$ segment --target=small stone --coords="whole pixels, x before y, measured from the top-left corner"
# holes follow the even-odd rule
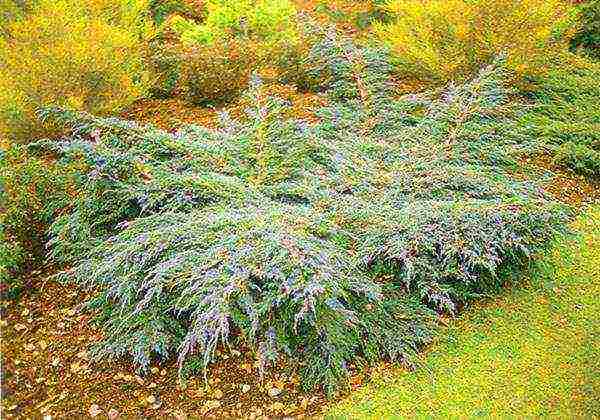
[[[180,411],[177,411],[172,413],[175,419],[176,420],[187,420],[187,416],[184,412]]]
[[[113,408],[111,408],[108,413],[108,416],[109,420],[113,420],[117,419],[120,415],[120,413],[116,410]]]
[[[156,401],[156,397],[152,395],[151,395],[147,397],[146,400],[149,404],[154,404]]]
[[[204,403],[204,406],[211,410],[215,408],[217,408],[221,406],[221,402],[216,400],[209,400]]]
[[[251,388],[250,385],[246,384],[242,384],[241,387],[241,389],[242,393],[246,393],[250,391]]]
[[[214,398],[219,399],[223,398],[224,394],[223,393],[220,389],[216,389],[213,393]]]
[[[88,411],[90,416],[92,417],[96,417],[102,413],[102,411],[100,407],[96,404],[92,404],[94,405],[90,406],[89,411]]]
[[[270,397],[276,397],[281,394],[282,390],[283,389],[273,387],[269,389],[268,393]]]
[[[41,339],[38,343],[38,347],[43,351],[47,348],[47,345],[46,341],[42,340]]]
[[[283,411],[285,407],[283,403],[279,402],[275,402],[277,403],[273,403],[271,407],[272,411],[278,413]]]

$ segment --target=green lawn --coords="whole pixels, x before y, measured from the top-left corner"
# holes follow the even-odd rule
[[[568,258],[557,249],[552,257],[558,264],[557,271],[550,276],[538,273],[527,286],[517,288],[468,310],[447,328],[444,335],[423,357],[422,366],[414,372],[381,369],[369,385],[354,393],[347,399],[330,408],[329,414],[334,417],[478,417],[532,417],[591,418],[600,416],[600,260],[600,206],[596,205],[577,220],[575,226],[583,235],[580,241],[569,246],[573,254]]]

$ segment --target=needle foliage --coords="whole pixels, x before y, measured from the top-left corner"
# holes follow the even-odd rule
[[[262,83],[254,77],[246,95],[251,106],[245,119],[234,119],[224,113],[217,129],[186,125],[172,133],[132,122],[55,109],[46,109],[42,116],[71,127],[70,135],[60,142],[38,142],[37,147],[51,148],[61,162],[78,161],[84,168],[79,195],[52,226],[51,256],[71,267],[64,276],[96,292],[88,306],[96,310],[106,338],[96,349],[96,355],[111,358],[131,356],[142,372],[157,358],[177,357],[182,366],[192,355],[209,364],[218,345],[253,349],[262,368],[283,360],[299,370],[306,389],[322,385],[330,393],[343,383],[351,363],[385,358],[410,364],[413,353],[430,340],[435,328],[436,313],[451,312],[475,297],[495,290],[505,282],[505,274],[523,268],[561,232],[569,211],[548,199],[536,184],[510,178],[515,148],[513,110],[503,83],[502,64],[486,66],[474,80],[429,95],[395,97],[389,81],[390,68],[385,51],[360,47],[331,31],[312,50],[311,66],[329,92],[328,105],[316,111],[318,122],[297,120],[286,102],[264,96]]]

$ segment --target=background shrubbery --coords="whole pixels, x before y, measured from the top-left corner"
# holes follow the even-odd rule
[[[27,13],[5,24],[0,42],[0,137],[6,137],[13,141],[24,142],[32,138],[55,133],[57,128],[47,125],[41,125],[35,115],[35,110],[41,106],[51,104],[103,114],[114,112],[145,93],[148,87],[148,75],[143,59],[145,55],[144,41],[152,32],[151,24],[147,19],[147,5],[144,0],[124,1],[94,1],[40,0],[33,3]]]
[[[304,87],[307,79],[300,67],[300,62],[309,47],[306,43],[307,37],[302,37],[300,26],[297,20],[297,10],[290,0],[271,0],[232,2],[214,0],[206,2],[206,18],[200,23],[178,16],[171,18],[170,25],[179,36],[183,45],[181,54],[182,60],[190,64],[181,67],[180,82],[181,89],[189,101],[195,103],[220,102],[229,100],[240,94],[248,82],[251,74],[258,71],[269,74],[276,79],[278,72],[286,82],[296,82]]]
[[[596,58],[600,58],[600,0],[584,0],[582,1],[578,1],[579,5],[580,23],[580,27],[578,31],[571,41],[571,46],[576,50],[582,50]]]
[[[399,72],[406,76],[435,81],[445,81],[472,76],[481,65],[489,62],[499,54],[506,53],[508,66],[521,77],[539,73],[541,65],[554,48],[556,43],[566,43],[561,32],[571,28],[568,4],[560,0],[478,0],[474,1],[460,0],[400,0],[388,2],[387,8],[394,18],[390,23],[375,23],[375,34],[382,42],[389,46],[395,56]]]

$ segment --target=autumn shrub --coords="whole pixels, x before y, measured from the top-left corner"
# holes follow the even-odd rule
[[[183,50],[180,57],[182,63],[180,73],[180,86],[187,100],[196,104],[227,101],[237,96],[247,86],[251,73],[259,67],[260,60],[257,54],[261,46],[255,42],[234,37],[213,42],[210,46],[198,45],[191,46]]]
[[[148,65],[151,75],[151,85],[149,89],[150,95],[155,98],[167,98],[172,97],[179,93],[180,87],[182,67],[184,58],[181,49],[178,45],[159,38],[151,41]]]
[[[582,50],[596,58],[600,58],[600,0],[585,0],[579,2],[578,9],[580,24],[579,29],[571,41],[571,47],[576,50]]]
[[[24,142],[31,138],[56,133],[56,127],[41,125],[35,115],[36,108],[44,105],[53,104],[105,114],[118,110],[145,93],[148,85],[148,77],[144,62],[144,41],[152,31],[151,24],[146,17],[147,6],[144,0],[122,1],[102,1],[38,0],[24,17],[8,22],[4,28],[5,33],[0,39],[0,136],[4,136],[13,141]]]
[[[333,22],[337,25],[348,30],[357,30],[362,31],[368,29],[375,22],[383,22],[388,20],[390,16],[388,12],[384,7],[386,0],[370,0],[358,2],[349,0],[319,0],[315,7],[316,16],[324,16],[329,21]]]
[[[465,78],[475,73],[479,67],[489,62],[496,56],[503,53],[507,55],[507,65],[521,78],[538,73],[543,66],[545,58],[556,48],[562,48],[566,42],[566,34],[571,28],[570,6],[561,0],[390,0],[386,7],[393,17],[391,23],[374,23],[374,35],[392,50],[398,70],[403,76],[438,82]]]

